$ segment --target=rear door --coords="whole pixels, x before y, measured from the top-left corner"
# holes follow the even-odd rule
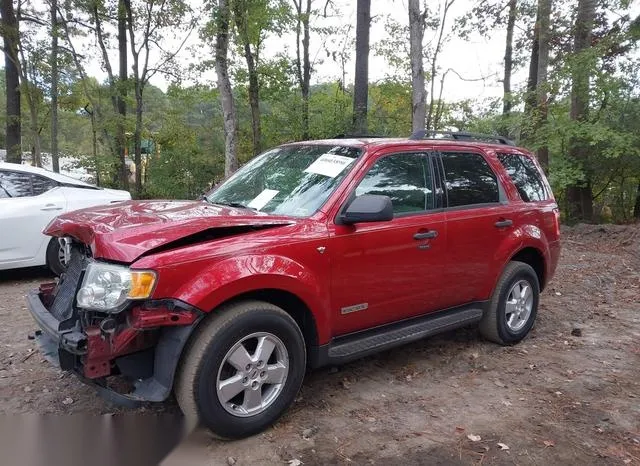
[[[383,222],[361,223],[354,225],[332,225],[330,245],[332,276],[331,281],[332,311],[334,318],[334,334],[339,335],[415,316],[439,308],[444,269],[446,234],[443,211],[439,208],[430,155],[420,152],[387,153],[372,160],[351,195],[375,194],[390,196],[394,209],[394,220]]]
[[[500,245],[513,228],[514,220],[510,215],[511,210],[503,188],[486,157],[481,151],[472,149],[441,150],[440,158],[446,196],[447,250],[446,292],[443,299],[445,307],[450,307],[487,299],[487,281],[493,279],[494,256]]]
[[[42,232],[47,224],[56,216],[63,212],[66,202],[56,182],[45,177],[21,171],[5,170],[0,170],[0,231],[2,231],[2,240],[0,244],[0,263],[7,263],[31,261],[41,257],[38,262],[44,264],[44,252],[48,238]],[[19,266],[24,264],[15,264]]]

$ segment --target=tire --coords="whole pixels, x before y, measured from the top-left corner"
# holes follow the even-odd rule
[[[523,262],[511,261],[505,268],[496,286],[488,308],[485,312],[479,326],[480,333],[487,339],[502,345],[511,345],[519,342],[526,337],[533,326],[536,318],[539,301],[540,287],[537,274],[531,266]],[[525,285],[529,287],[530,296],[525,289]],[[516,302],[519,296],[521,302]]]
[[[60,276],[66,269],[66,265],[61,261],[60,256],[60,251],[61,247],[57,237],[53,237],[49,242],[47,246],[46,255],[46,262],[47,266],[56,276]]]
[[[244,438],[260,432],[275,422],[292,403],[301,387],[306,367],[306,351],[304,339],[299,327],[291,316],[277,306],[259,301],[247,301],[222,307],[200,325],[183,353],[176,378],[175,393],[179,405],[186,417],[188,425],[202,424],[219,438],[228,439]],[[260,341],[266,346],[274,346],[269,359],[263,362],[258,358]],[[221,381],[226,383],[234,381],[228,393],[218,389]],[[246,356],[250,358],[251,368],[245,367]],[[236,396],[231,396],[239,386],[242,390]],[[261,404],[255,405],[256,396],[260,396]],[[280,383],[269,383],[270,377]],[[247,352],[243,353],[239,345],[243,346]]]

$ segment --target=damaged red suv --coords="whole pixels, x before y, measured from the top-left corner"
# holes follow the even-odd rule
[[[68,267],[57,283],[45,284],[28,295],[29,310],[41,329],[35,333],[45,355],[65,370],[72,371],[110,399],[126,403],[161,402],[174,393],[183,412],[223,438],[238,438],[256,433],[273,423],[294,400],[307,368],[336,364],[459,327],[478,323],[482,336],[500,344],[513,344],[524,338],[535,324],[539,295],[554,273],[559,255],[559,213],[548,183],[533,155],[502,138],[464,133],[426,133],[421,131],[407,139],[344,138],[286,144],[256,157],[200,201],[133,201],[64,214],[53,221],[44,233],[65,239]]]

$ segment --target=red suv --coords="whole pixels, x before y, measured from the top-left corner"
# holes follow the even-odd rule
[[[549,186],[533,155],[502,138],[462,133],[422,133],[407,139],[347,138],[285,144],[255,158],[199,201],[134,201],[77,211],[57,217],[44,231],[50,236],[66,238],[68,267],[57,283],[44,284],[27,296],[30,310],[41,329],[35,333],[44,353],[63,369],[72,371],[113,400],[130,403],[165,400],[174,391],[183,413],[225,438],[237,438],[253,434],[272,424],[295,399],[307,367],[337,364],[458,327],[478,323],[483,336],[502,345],[522,340],[534,325],[540,292],[554,274],[559,254],[559,212]]]

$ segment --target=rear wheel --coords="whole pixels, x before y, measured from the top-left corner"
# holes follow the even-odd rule
[[[281,309],[271,304],[257,301],[250,301],[232,305],[215,311],[218,315],[203,323],[183,354],[175,388],[176,397],[181,408],[191,425],[200,422],[218,436],[224,438],[241,438],[260,432],[277,420],[293,401],[300,388],[305,371],[306,353],[302,334],[294,319]]]
[[[490,340],[503,345],[515,344],[525,338],[533,326],[537,315],[540,290],[539,280],[535,271],[529,264],[512,260],[505,268],[498,282],[488,308],[481,321],[479,328],[482,335]]]
[[[46,253],[46,262],[48,267],[55,275],[59,276],[67,269],[67,259],[65,253],[65,244],[63,239],[54,237],[49,242]]]

